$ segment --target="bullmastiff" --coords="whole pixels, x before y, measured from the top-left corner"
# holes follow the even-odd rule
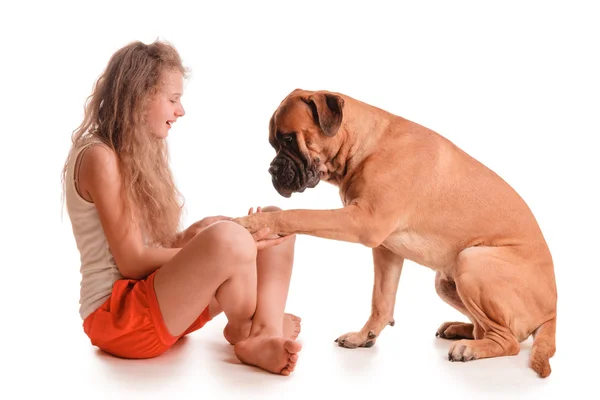
[[[402,117],[340,93],[296,89],[284,98],[271,117],[269,125],[269,143],[277,151],[269,169],[274,187],[280,195],[287,197],[325,181],[338,187],[343,208],[317,210],[296,209],[254,214],[234,219],[252,233],[269,226],[272,234],[285,235],[300,234],[361,244],[372,249],[374,276],[371,314],[361,330],[342,335],[336,340],[339,346],[349,348],[372,347],[386,325],[394,325],[394,311],[397,289],[404,259],[435,270],[435,290],[443,300],[466,316],[470,322],[445,322],[437,329],[436,336],[452,340],[448,353],[449,361],[464,361],[519,354],[521,342],[533,335],[533,345],[530,357],[531,367],[543,378],[551,373],[549,360],[555,353],[557,294],[552,256],[544,237],[530,208],[511,186],[491,170],[438,133]]]

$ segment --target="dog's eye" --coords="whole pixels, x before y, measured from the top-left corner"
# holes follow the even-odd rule
[[[292,135],[282,135],[281,138],[284,144],[284,145],[288,145],[292,143],[293,140]]]

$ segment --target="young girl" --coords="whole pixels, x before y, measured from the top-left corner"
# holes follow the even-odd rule
[[[294,257],[294,237],[270,238],[265,230],[252,235],[239,225],[222,216],[208,217],[179,232],[181,202],[171,174],[165,140],[172,125],[185,114],[181,101],[185,71],[177,50],[167,43],[157,41],[149,45],[136,41],[117,51],[98,80],[86,106],[84,120],[73,136],[73,144],[65,164],[62,177],[68,213],[81,259],[80,313],[84,330],[92,344],[113,355],[125,358],[150,358],[164,353],[181,337],[199,329],[223,310],[228,321],[223,333],[241,362],[275,373],[289,375],[295,368],[301,346],[295,339],[300,329],[299,318],[284,313]],[[268,213],[276,208],[259,209]]]

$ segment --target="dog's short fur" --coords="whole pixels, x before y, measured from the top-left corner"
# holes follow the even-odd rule
[[[375,269],[371,316],[360,331],[345,334],[337,339],[338,345],[349,348],[373,346],[385,326],[394,324],[393,314],[398,283],[404,260],[407,259],[436,270],[435,289],[442,299],[468,317],[470,323],[448,322],[441,325],[435,335],[453,340],[448,355],[451,362],[518,354],[521,342],[534,334],[531,366],[543,378],[550,374],[549,358],[555,353],[555,339],[557,294],[552,257],[538,224],[525,202],[504,180],[441,135],[418,124],[342,94],[325,91],[308,91],[296,89],[283,100],[270,120],[269,141],[277,152],[270,168],[274,187],[283,197],[313,187],[322,179],[339,187],[343,208],[332,210],[290,210],[249,215],[235,220],[252,232],[267,226],[277,235],[301,234],[362,244],[372,248]]]

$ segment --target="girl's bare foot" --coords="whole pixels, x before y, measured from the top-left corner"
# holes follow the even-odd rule
[[[288,338],[295,339],[298,337],[301,330],[301,318],[289,313],[285,313],[283,320],[283,337]]]
[[[258,334],[240,342],[234,346],[234,351],[239,360],[246,364],[256,366],[269,372],[288,376],[295,368],[298,358],[298,353],[301,349],[301,344],[293,339]]]
[[[226,325],[223,332],[224,336],[229,343],[233,345],[247,338],[250,332],[251,324],[250,320],[246,324],[235,326],[229,323]],[[296,339],[298,337],[301,330],[301,318],[285,312],[283,320],[283,337],[286,338]]]

